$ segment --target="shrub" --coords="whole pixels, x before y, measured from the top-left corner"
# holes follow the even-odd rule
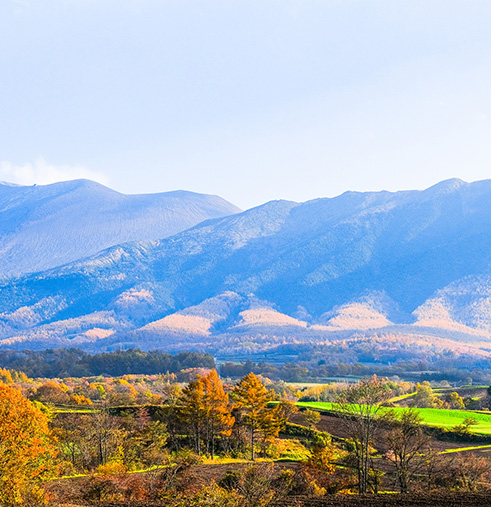
[[[219,486],[214,482],[209,486],[205,486],[191,499],[187,499],[179,503],[177,507],[238,507],[243,505],[242,498],[236,491],[230,489],[230,491]]]

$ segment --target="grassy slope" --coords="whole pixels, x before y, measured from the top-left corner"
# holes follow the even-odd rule
[[[459,410],[435,409],[418,409],[425,425],[446,428],[448,429],[463,422],[466,418],[471,417],[477,420],[478,424],[471,427],[473,433],[484,434],[491,434],[491,413],[483,413],[471,411]],[[336,407],[334,403],[318,402],[298,402],[297,406],[320,410],[326,410],[335,411]],[[382,410],[393,410],[397,413],[405,409],[401,407],[396,407],[392,409],[382,408]]]

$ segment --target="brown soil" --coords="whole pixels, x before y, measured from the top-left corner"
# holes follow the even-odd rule
[[[491,504],[491,497],[489,494],[439,493],[438,494],[420,495],[371,495],[362,497],[356,496],[345,496],[337,495],[314,498],[306,498],[298,497],[284,500],[276,504],[277,507],[427,507],[431,506],[458,507],[472,507],[485,506],[489,507]]]
[[[434,493],[426,495],[419,495],[411,494],[405,495],[393,494],[360,496],[354,495],[336,495],[313,498],[309,497],[289,497],[276,502],[270,507],[440,507],[489,507],[491,503],[491,496],[486,493]],[[92,505],[100,507],[164,507],[169,504],[163,503],[134,502],[130,503],[111,503],[105,502]],[[80,505],[76,506],[72,504],[70,507],[87,507]]]
[[[344,439],[348,437],[347,429],[343,423],[342,418],[329,415],[321,414],[321,419],[316,428],[321,431],[327,432],[335,437]],[[491,445],[489,441],[478,442],[460,441],[443,441],[436,438],[432,437],[429,445],[434,451],[441,452],[445,450],[455,449],[467,447],[473,447],[481,445]],[[387,449],[387,440],[385,437],[386,433],[382,428],[375,437],[375,447],[379,452],[384,453]],[[291,417],[291,423],[304,424],[302,421],[301,413],[297,413]],[[465,452],[476,454],[482,454],[484,452],[489,456],[489,450],[480,451],[479,450],[464,451]],[[491,499],[489,504],[491,507]]]

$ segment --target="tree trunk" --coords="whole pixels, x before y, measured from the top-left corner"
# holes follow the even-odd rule
[[[255,430],[254,426],[251,426],[251,457],[252,461],[255,461],[255,452],[254,447],[255,441],[254,437],[255,435]]]

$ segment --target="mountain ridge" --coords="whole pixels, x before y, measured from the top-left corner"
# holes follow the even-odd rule
[[[205,220],[239,212],[238,208],[219,197],[178,190],[164,193],[126,195],[92,181],[81,179],[47,185],[21,186],[0,185],[0,276],[18,276],[29,272],[44,271],[91,255],[111,246],[130,241],[142,241],[155,240],[175,234]]]
[[[268,350],[290,343],[335,343],[339,340],[399,336],[419,345],[432,339],[443,347],[452,342],[457,350],[475,350],[478,357],[484,353],[491,339],[491,180],[469,183],[454,179],[442,182],[423,191],[379,192],[348,192],[333,198],[321,198],[305,202],[273,201],[238,214],[209,219],[167,238],[117,245],[89,257],[43,272],[5,281],[0,288],[0,347],[52,344],[84,346],[92,350],[137,346],[176,350],[187,348],[203,350],[231,350],[250,342],[250,347]]]

